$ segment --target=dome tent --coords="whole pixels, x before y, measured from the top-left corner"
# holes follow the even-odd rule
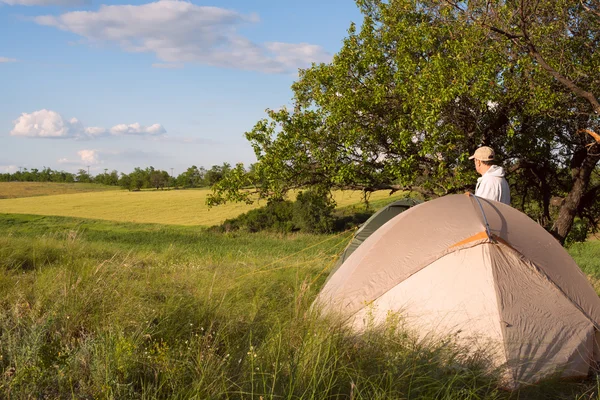
[[[378,229],[388,221],[395,217],[399,214],[418,204],[422,203],[422,201],[410,198],[402,198],[404,199],[397,200],[381,208],[367,219],[356,232],[353,237],[340,256],[330,274],[328,279],[335,274],[337,270],[354,251],[370,236]]]
[[[325,284],[316,301],[324,312],[341,313],[356,330],[361,331],[369,323],[383,323],[389,311],[400,312],[405,324],[424,336],[433,333],[444,336],[453,336],[468,343],[476,339],[496,344],[492,357],[493,365],[506,367],[506,386],[514,388],[523,383],[533,383],[554,373],[564,377],[586,376],[593,362],[598,359],[597,334],[600,324],[600,299],[572,258],[553,237],[529,217],[510,206],[469,195],[450,195],[421,204],[398,215],[372,234],[341,266]]]

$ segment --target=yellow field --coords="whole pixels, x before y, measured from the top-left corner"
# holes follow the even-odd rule
[[[35,182],[0,182],[0,199],[28,197],[48,195],[69,194],[78,193],[93,192],[111,190],[119,190],[120,188],[112,186],[107,186],[95,184],[77,183],[57,183]]]
[[[178,225],[203,225],[207,226],[220,224],[227,219],[235,217],[254,208],[264,205],[265,203],[251,205],[241,204],[229,204],[209,209],[205,204],[206,196],[212,191],[205,189],[203,190],[184,190],[131,192],[122,190],[58,195],[0,200],[0,213],[9,213],[66,216],[128,222],[169,224]],[[339,207],[358,203],[361,199],[361,191],[340,191],[334,194]],[[371,201],[388,197],[387,192],[377,192],[370,197]]]

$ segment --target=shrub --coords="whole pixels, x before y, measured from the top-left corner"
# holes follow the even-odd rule
[[[335,219],[333,213],[335,207],[335,203],[328,191],[316,189],[310,189],[304,192],[300,192],[294,205],[293,222],[302,231],[313,233],[328,233],[332,231],[334,227]]]
[[[252,210],[233,219],[229,219],[219,226],[213,229],[219,232],[226,232],[240,230],[249,232],[270,231],[285,233],[296,231],[311,233],[328,233],[334,230],[336,219],[334,215],[335,203],[328,192],[310,189],[299,193],[295,202],[287,200],[269,200],[266,206]]]
[[[266,206],[252,210],[233,219],[229,219],[215,229],[222,232],[227,231],[242,230],[250,232],[266,231],[291,232],[299,229],[294,226],[293,219],[294,203],[286,200],[270,200]]]

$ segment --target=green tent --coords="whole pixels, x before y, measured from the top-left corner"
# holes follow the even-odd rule
[[[388,221],[408,209],[418,204],[422,203],[422,201],[409,198],[405,198],[391,203],[380,209],[374,214],[364,223],[361,226],[343,252],[329,276],[332,276],[344,262],[367,238]]]

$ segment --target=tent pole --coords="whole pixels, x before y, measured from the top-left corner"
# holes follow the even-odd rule
[[[494,240],[492,236],[489,224],[486,216],[482,206],[478,197],[474,195],[471,195],[472,198],[474,198],[478,205],[482,215],[485,224],[486,232],[486,233],[488,237],[491,241],[495,241]]]

